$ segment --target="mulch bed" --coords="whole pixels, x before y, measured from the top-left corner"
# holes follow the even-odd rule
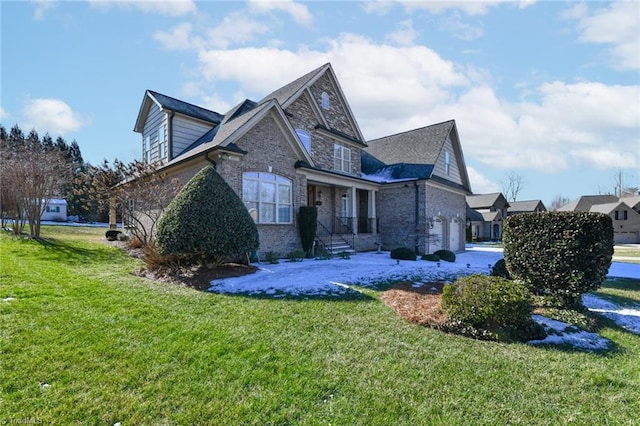
[[[416,286],[411,282],[401,282],[391,287],[380,296],[382,300],[386,305],[390,307],[402,318],[410,322],[425,326],[436,328],[441,328],[446,321],[446,315],[440,309],[440,305],[442,298],[442,290],[445,283],[437,282],[431,282]]]
[[[187,268],[177,272],[172,272],[168,270],[163,270],[151,271],[144,267],[135,273],[138,276],[157,281],[185,286],[193,288],[197,290],[204,291],[211,287],[211,280],[222,279],[232,277],[237,277],[254,273],[259,269],[255,266],[232,263],[221,264],[223,265],[209,266],[202,266]],[[126,242],[115,241],[106,243],[117,247],[125,251],[132,257],[142,258],[143,255],[141,250],[137,248],[130,248]]]

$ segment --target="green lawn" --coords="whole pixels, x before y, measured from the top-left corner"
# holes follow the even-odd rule
[[[362,300],[285,300],[209,294],[178,286],[152,282],[132,275],[141,263],[100,242],[104,229],[43,227],[46,243],[16,239],[3,233],[0,238],[0,425],[31,419],[48,424],[226,424],[390,424],[578,424],[582,425],[637,424],[640,412],[640,337],[611,326],[600,333],[614,342],[617,349],[604,355],[515,344],[499,344],[462,338],[407,323],[379,301],[375,292]],[[640,285],[636,282],[611,282],[602,290],[611,296],[640,301]]]

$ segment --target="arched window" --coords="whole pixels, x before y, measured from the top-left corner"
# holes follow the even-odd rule
[[[305,131],[301,129],[296,129],[296,132],[303,145],[309,154],[310,152],[311,154],[311,138],[309,134]]]
[[[321,104],[323,109],[328,110],[330,107],[330,100],[328,95],[326,92],[322,92],[321,97]]]
[[[270,173],[254,172],[245,172],[243,176],[242,190],[244,203],[255,222],[261,224],[288,224],[292,223],[292,185],[291,180],[281,176]]]

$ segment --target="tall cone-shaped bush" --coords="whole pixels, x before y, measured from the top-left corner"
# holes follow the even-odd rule
[[[181,255],[206,259],[229,255],[233,256],[258,250],[259,239],[256,225],[239,197],[212,166],[206,166],[188,182],[171,202],[159,223],[156,238],[156,242],[159,252],[164,255]]]

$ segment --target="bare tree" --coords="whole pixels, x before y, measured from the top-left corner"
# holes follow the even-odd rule
[[[29,222],[30,238],[40,238],[41,217],[48,205],[50,199],[61,196],[65,186],[69,181],[71,173],[69,162],[63,151],[41,143],[37,133],[33,129],[26,138],[21,137],[21,132],[16,125],[8,137],[0,140],[0,153],[3,161],[0,178],[2,189],[2,210],[9,213],[12,220],[13,233],[19,234],[23,232],[26,222]]]
[[[507,200],[511,202],[516,201],[519,194],[524,187],[524,180],[521,175],[516,172],[512,172],[507,175],[505,180],[502,181],[503,194],[506,196]]]
[[[116,210],[130,234],[144,246],[153,241],[156,228],[159,221],[169,203],[179,191],[182,185],[178,179],[170,178],[158,170],[157,166],[137,161],[126,164],[116,159],[112,167],[107,160],[97,167],[89,166],[86,176],[82,178],[83,183],[77,191],[85,193],[91,201],[97,204],[99,208],[109,207]]]
[[[561,207],[569,203],[570,201],[571,200],[561,195],[556,195],[552,201],[550,207],[549,205],[549,210],[551,211],[555,211],[559,209]]]
[[[619,169],[616,173],[614,180],[614,195],[618,197],[624,197],[637,195],[639,192],[638,186],[634,186],[628,182],[633,179],[627,176]]]

